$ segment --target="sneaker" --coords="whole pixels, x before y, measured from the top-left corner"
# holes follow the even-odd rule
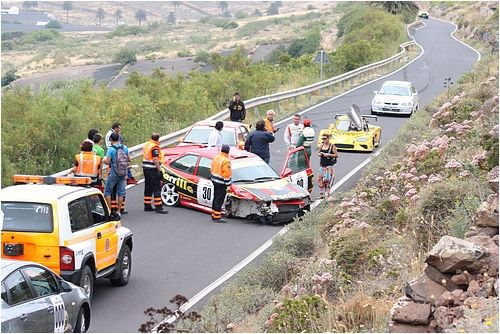
[[[167,214],[169,213],[168,210],[164,210],[163,208],[161,209],[154,210],[157,212],[155,213],[162,214]]]
[[[150,206],[145,206],[144,209],[144,211],[155,211],[155,209]]]
[[[131,184],[135,185],[139,182],[134,178],[132,177],[133,178],[129,178],[126,180],[126,184],[128,185]]]
[[[120,211],[120,214],[128,214],[128,210],[124,209]]]
[[[225,220],[221,218],[219,219],[215,219],[211,221],[214,223],[226,223],[226,220]]]

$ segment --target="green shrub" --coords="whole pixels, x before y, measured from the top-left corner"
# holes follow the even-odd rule
[[[55,20],[50,20],[45,26],[45,28],[50,29],[62,29],[62,25],[59,21]]]
[[[28,34],[25,34],[21,39],[20,43],[23,44],[27,44],[44,43],[54,41],[59,39],[63,37],[62,36],[58,31],[51,29],[47,30],[41,30],[32,32]]]
[[[292,57],[297,58],[305,54],[310,54],[314,53],[319,49],[320,45],[321,37],[319,29],[314,29],[305,34],[305,38],[298,39],[292,42],[288,49],[288,54]]]
[[[120,25],[111,32],[107,34],[107,37],[110,38],[121,36],[136,35],[142,35],[148,32],[147,31],[146,29],[138,26],[134,26]]]
[[[2,32],[1,35],[1,40],[4,41],[15,39],[18,39],[24,36],[24,33],[21,31],[16,31],[12,32]]]
[[[134,63],[137,61],[136,54],[136,50],[129,48],[122,48],[114,57],[113,61],[120,64],[125,65]]]
[[[15,42],[10,40],[6,40],[8,41],[3,41],[1,42],[1,46],[3,51],[9,51],[13,50],[15,46]]]
[[[318,230],[312,222],[313,216],[308,219],[303,219],[302,221],[292,224],[289,231],[285,236],[279,237],[273,242],[275,243],[274,247],[290,254],[295,257],[309,257],[314,253],[322,237],[318,234]]]
[[[198,50],[193,60],[198,63],[208,63],[210,59],[210,53],[204,50]]]
[[[270,330],[272,332],[292,333],[313,332],[323,332],[319,326],[318,321],[321,315],[325,312],[326,306],[323,300],[318,295],[306,295],[296,299],[292,299],[288,298],[284,300],[281,307],[276,309],[277,316],[273,319]]]
[[[11,70],[10,70],[2,77],[1,82],[1,86],[3,87],[8,85],[19,78],[21,77],[16,74],[17,70],[13,69]]]

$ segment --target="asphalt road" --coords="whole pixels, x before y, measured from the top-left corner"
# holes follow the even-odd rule
[[[184,208],[170,208],[170,215],[160,215],[142,212],[143,183],[127,191],[127,207],[130,213],[124,216],[123,221],[134,233],[133,263],[131,280],[127,287],[112,288],[106,280],[100,280],[96,285],[92,308],[92,322],[90,330],[94,332],[136,332],[142,322],[146,321],[143,311],[150,306],[158,307],[169,306],[168,300],[178,293],[190,298],[232,268],[276,233],[283,226],[266,226],[241,220],[232,219],[226,224],[211,224],[209,215]],[[354,90],[343,96],[317,106],[305,113],[319,129],[327,127],[336,113],[344,112],[352,103],[358,104],[364,113],[368,113],[373,93],[386,80],[408,80],[413,82],[419,91],[421,109],[445,89],[443,85],[444,78],[451,77],[455,83],[463,72],[470,70],[478,57],[477,53],[450,37],[450,33],[455,29],[452,25],[431,19],[426,21],[427,26],[416,31],[415,37],[425,50],[424,54],[404,69],[384,78]],[[362,162],[371,156],[371,154],[341,152],[336,167],[336,180],[340,180]],[[407,118],[395,117],[379,117],[378,123],[382,128],[383,146],[393,137]],[[277,141],[272,146],[271,165],[278,170],[285,154],[285,147],[279,131]],[[313,165],[316,171],[319,162],[314,158]],[[352,186],[357,176],[345,184]]]

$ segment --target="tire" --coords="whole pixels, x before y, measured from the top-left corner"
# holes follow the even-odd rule
[[[175,186],[174,184],[167,182],[168,183],[164,183],[161,189],[161,194],[162,202],[167,206],[178,206],[180,201],[180,196],[178,192],[176,191]]]
[[[84,307],[81,307],[78,314],[77,319],[73,333],[86,333],[88,329],[87,327],[87,323],[86,318],[87,320],[87,315],[85,310]]]
[[[116,286],[124,286],[128,284],[131,272],[132,264],[131,252],[128,246],[124,244],[121,254],[117,263],[115,271],[118,271],[118,275],[117,278],[110,279],[111,285]]]
[[[85,265],[82,271],[82,275],[80,279],[80,281],[78,285],[83,288],[89,300],[91,300],[93,295],[93,285],[94,283],[92,271],[88,265]]]
[[[378,115],[377,111],[376,113],[372,108],[371,110],[371,114],[374,115]]]

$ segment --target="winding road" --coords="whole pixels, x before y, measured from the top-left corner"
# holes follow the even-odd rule
[[[170,208],[170,215],[159,215],[143,212],[143,183],[127,190],[127,208],[130,214],[123,216],[123,224],[132,229],[134,236],[133,263],[130,283],[126,287],[113,288],[105,278],[96,282],[92,308],[92,322],[90,330],[94,332],[137,332],[139,326],[147,320],[142,311],[151,306],[155,307],[172,306],[167,302],[177,293],[191,298],[239,263],[277,233],[284,226],[268,226],[237,219],[230,219],[227,224],[211,224],[209,215],[185,208]],[[425,20],[426,26],[415,31],[415,39],[425,50],[418,58],[404,68],[308,109],[302,112],[319,128],[327,127],[336,113],[344,113],[352,103],[358,104],[363,113],[369,114],[373,92],[386,80],[407,80],[413,82],[419,91],[421,109],[444,91],[444,79],[450,77],[455,83],[463,73],[471,70],[479,54],[450,36],[456,26],[433,19]],[[343,191],[353,186],[361,174],[355,170],[373,154],[341,152],[336,167],[336,181],[340,181],[349,173],[354,174],[335,191]],[[395,135],[408,118],[379,116],[377,124],[382,127],[382,147]],[[279,131],[277,140],[272,146],[271,166],[278,171],[285,155],[285,146]],[[194,307],[198,309],[207,300],[208,296]],[[313,160],[314,171],[318,169],[318,160]]]

